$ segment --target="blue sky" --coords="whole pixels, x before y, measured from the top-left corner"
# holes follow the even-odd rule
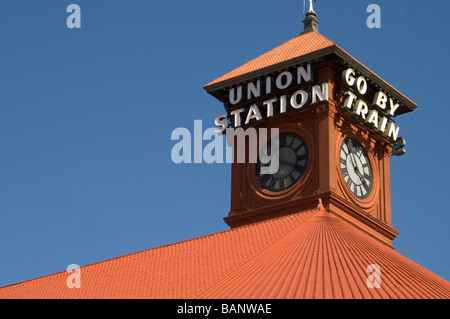
[[[176,127],[192,129],[196,119],[203,120],[204,128],[214,126],[214,118],[223,112],[223,106],[204,91],[203,85],[294,37],[302,31],[302,0],[156,1],[79,0],[69,1],[0,0],[0,286],[6,285],[65,270],[69,264],[84,265],[146,249],[228,229],[222,218],[228,214],[230,205],[230,164],[174,164],[170,156],[173,145],[171,134]],[[396,119],[407,142],[407,155],[391,160],[392,211],[393,225],[401,233],[393,243],[398,252],[446,279],[450,280],[449,227],[449,150],[448,146],[450,109],[447,105],[449,60],[450,1],[320,0],[314,3],[320,22],[319,31],[419,105],[417,110]],[[368,29],[366,8],[371,2],[381,6],[381,29]],[[81,29],[68,29],[66,7],[74,2],[81,7]]]

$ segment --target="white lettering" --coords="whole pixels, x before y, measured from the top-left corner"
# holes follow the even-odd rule
[[[255,104],[251,106],[246,119],[245,124],[247,124],[249,123],[251,119],[261,120],[262,118],[261,114],[257,105]]]
[[[278,89],[282,90],[288,88],[292,83],[293,77],[290,71],[285,71],[281,73],[280,73],[277,78],[276,81],[276,85]]]
[[[280,113],[285,113],[286,111],[286,106],[287,102],[286,99],[286,95],[284,95],[280,97]]]
[[[355,72],[353,69],[349,68],[350,69],[344,70],[342,78],[343,78],[343,82],[347,84],[348,87],[352,87],[355,83],[356,79],[354,78],[355,74]]]
[[[379,125],[378,130],[383,133],[385,132],[388,121],[389,120],[385,117],[382,117],[380,122],[379,120]]]
[[[240,108],[240,109],[235,110],[231,112],[231,115],[234,115],[234,127],[238,127],[241,126],[241,121],[240,112],[241,114],[244,110],[244,108]]]
[[[358,78],[356,83],[357,89],[361,95],[364,95],[367,91],[367,83],[364,77],[360,76]]]
[[[347,96],[345,100],[344,101],[343,107],[346,108],[351,109],[353,106],[353,104],[357,97],[356,95],[349,91],[347,91],[346,93],[345,91],[345,96]]]
[[[272,77],[269,76],[266,78],[265,93],[268,94],[272,93],[272,84],[273,80]]]
[[[187,305],[187,303],[186,303],[182,306],[178,306],[177,313],[180,314],[202,314],[206,317],[209,315],[211,310],[212,306],[195,306]]]
[[[278,99],[274,98],[263,102],[263,106],[264,104],[267,108],[267,117],[272,117],[273,115],[273,103],[277,102],[277,100]]]
[[[218,116],[217,116],[215,120],[215,125],[219,127],[219,129],[216,129],[215,132],[220,135],[222,135],[227,127],[229,126],[229,123],[224,119],[227,119],[227,114],[222,114]]]
[[[307,102],[309,98],[309,97],[308,93],[303,90],[297,90],[292,96],[290,100],[291,106],[296,109],[303,107]],[[300,102],[298,102],[298,98],[300,95]]]
[[[310,63],[308,63],[305,70],[304,66],[302,66],[298,67],[297,72],[297,84],[301,84],[302,82],[302,78],[305,82],[309,82],[312,81],[313,77],[312,66]]]
[[[370,111],[367,117],[366,122],[373,125],[377,128],[378,128],[378,112],[375,110],[371,110],[373,111]]]
[[[396,141],[398,137],[400,127],[396,126],[395,125],[393,122],[391,122],[387,124],[387,126],[385,134],[388,138],[390,138],[394,141]]]
[[[392,98],[389,99],[390,103],[390,107],[389,114],[392,116],[394,116],[396,110],[398,109],[399,105],[397,102],[396,104]]]
[[[360,116],[364,119],[366,119],[366,116],[369,111],[368,105],[362,100],[360,99],[356,101],[356,104],[353,113]]]
[[[242,86],[240,86],[236,89],[235,87],[230,89],[229,92],[229,99],[231,104],[235,105],[239,103],[242,99]],[[237,89],[237,93],[236,91]]]
[[[252,313],[255,314],[262,313],[266,314],[271,313],[271,304],[222,304],[221,311],[222,314],[233,314],[244,313],[248,314]]]
[[[380,91],[375,94],[375,95],[373,103],[374,106],[377,106],[382,109],[386,109],[386,105],[388,98],[386,94],[381,91]]]
[[[312,89],[312,102],[313,104],[317,103],[317,99],[318,97],[319,101],[328,101],[328,84],[329,83],[325,82],[322,84],[322,88],[318,85],[313,86]]]
[[[261,82],[259,79],[256,83],[250,82],[247,87],[247,99],[249,100],[253,97],[257,98],[258,97],[261,95]]]

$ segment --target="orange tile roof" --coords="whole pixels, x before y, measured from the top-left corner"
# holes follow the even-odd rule
[[[0,288],[0,298],[167,298],[223,298],[227,299],[240,298],[402,298],[450,298],[450,283],[401,255],[386,245],[333,214],[319,208],[257,223],[169,245],[151,249],[81,267],[81,288],[68,289],[66,283],[69,273],[63,272]],[[366,282],[368,275],[366,269],[371,263],[381,266],[381,288],[368,288]]]
[[[329,47],[334,46],[336,44],[317,32],[310,32],[294,38],[241,66],[204,86],[206,87],[221,82],[249,73],[283,62]]]

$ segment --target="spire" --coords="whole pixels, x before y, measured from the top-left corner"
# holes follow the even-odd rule
[[[318,33],[318,26],[319,22],[316,17],[316,13],[313,8],[312,0],[309,0],[309,9],[306,13],[306,17],[303,21],[304,25],[304,31],[299,34],[303,34],[308,33],[312,31],[317,31]]]
[[[312,2],[313,4],[312,0],[309,0],[309,8],[308,12],[314,12],[313,7],[313,6]]]

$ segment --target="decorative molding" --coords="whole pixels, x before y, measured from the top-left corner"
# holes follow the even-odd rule
[[[380,234],[392,241],[394,239],[398,236],[399,232],[389,225],[384,223],[358,207],[354,205],[334,192],[330,192],[330,203],[344,212],[356,220],[369,227],[375,231],[375,232]]]
[[[313,114],[316,119],[320,118],[324,116],[324,113],[326,113],[326,115],[329,115],[329,105],[328,101],[326,102],[324,102],[316,106],[312,109]]]

